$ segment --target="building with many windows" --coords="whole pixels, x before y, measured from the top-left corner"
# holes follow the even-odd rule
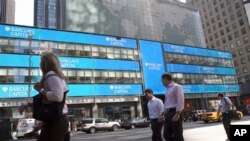
[[[172,73],[176,82],[180,83],[184,89],[186,101],[185,110],[201,109],[205,109],[216,102],[218,92],[224,93],[232,99],[236,105],[239,88],[237,84],[236,73],[233,64],[231,52],[220,51],[161,42],[128,38],[110,36],[67,31],[36,28],[11,25],[0,25],[0,106],[1,116],[11,116],[15,118],[19,117],[18,110],[18,106],[23,102],[27,101],[27,97],[30,97],[38,93],[32,88],[34,83],[39,81],[41,77],[41,73],[39,69],[40,58],[40,54],[45,51],[54,51],[59,57],[69,89],[69,97],[67,101],[70,114],[81,117],[105,117],[114,120],[142,116],[145,111],[145,106],[146,102],[143,97],[143,90],[147,88],[151,88],[156,96],[164,99],[165,89],[161,83],[161,75],[166,72]]]
[[[250,101],[250,93],[245,88],[249,86],[250,76],[250,39],[250,1],[248,0],[189,0],[189,2],[197,6],[199,10],[207,44],[208,48],[214,49],[218,49],[227,51],[231,51],[233,53],[234,63],[237,73],[239,83],[241,83],[242,87],[241,93],[243,96],[244,101]],[[250,102],[246,102],[244,103],[250,105]]]
[[[250,66],[250,58],[249,54],[250,50],[250,40],[249,42],[250,34],[250,29],[248,17],[249,17],[248,13],[249,1],[247,0],[209,0],[211,1],[203,0],[193,1],[194,4],[197,5],[201,15],[201,19],[205,35],[208,48],[214,49],[218,49],[233,52],[234,62],[235,67],[237,71],[237,74],[239,82],[244,83],[250,80],[250,74],[249,76]]]
[[[62,29],[64,28],[64,24],[63,21],[65,17],[65,6],[64,6],[65,1],[63,0],[35,0],[34,22],[34,25],[38,27],[47,28],[58,29]]]
[[[15,0],[0,0],[0,23],[4,23],[13,24],[15,23]]]

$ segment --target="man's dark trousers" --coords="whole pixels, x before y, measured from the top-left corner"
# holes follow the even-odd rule
[[[222,119],[223,125],[225,129],[228,139],[230,139],[230,130],[231,118],[230,114],[226,113],[222,113]]]
[[[152,141],[162,141],[162,136],[161,131],[162,133],[163,122],[158,122],[158,119],[151,119],[151,123],[152,137]]]
[[[183,134],[183,129],[182,124],[183,120],[181,115],[179,119],[179,120],[175,122],[172,121],[173,116],[175,115],[176,111],[175,109],[170,109],[165,115],[164,133],[164,139],[165,137],[166,141],[184,141]]]

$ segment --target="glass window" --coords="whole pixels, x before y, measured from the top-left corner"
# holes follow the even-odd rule
[[[75,70],[68,70],[68,76],[77,76],[77,71]]]
[[[0,45],[8,45],[8,40],[6,39],[0,39]]]
[[[6,83],[7,81],[7,69],[0,69],[0,83]]]
[[[135,60],[134,55],[128,55],[128,59],[131,60]]]
[[[0,75],[3,76],[7,76],[7,69],[0,69]]]
[[[13,46],[19,46],[19,42],[20,44],[19,40],[12,39],[14,40],[10,40],[10,45]]]
[[[20,46],[27,47],[29,47],[29,41],[25,40],[20,40]]]
[[[246,64],[246,62],[245,58],[241,58],[241,62],[242,64]]]
[[[88,77],[92,77],[92,71],[85,71],[85,76]]]
[[[243,26],[244,24],[244,23],[243,19],[240,19],[239,22],[240,26]]]
[[[233,43],[229,46],[232,48],[234,48],[234,44]]]
[[[109,53],[107,54],[107,58],[112,59],[116,58],[117,56],[116,57],[114,57],[114,54],[111,54]],[[116,53],[115,55],[117,55]],[[120,57],[117,57],[120,58]],[[121,56],[119,55],[119,56]]]
[[[85,45],[84,47],[84,51],[91,51],[91,46],[89,46]]]
[[[94,77],[100,77],[101,75],[100,71],[95,71],[94,73]]]
[[[237,44],[240,48],[241,44],[240,40],[237,40]]]
[[[19,75],[18,70],[19,69],[16,69],[12,68],[14,69],[9,69],[8,71],[8,75]]]
[[[127,49],[121,49],[121,53],[123,54],[127,54]]]
[[[120,53],[120,49],[116,49],[118,48],[114,49],[114,53],[119,54]]]
[[[245,73],[249,72],[248,71],[247,67],[243,67],[243,72]]]
[[[124,54],[122,55],[122,59],[128,59],[128,55]]]
[[[121,78],[122,76],[122,72],[116,72],[116,77],[117,77]]]
[[[244,39],[243,39],[245,44],[249,43],[248,42],[248,37],[244,37]]]
[[[77,72],[77,76],[81,77],[85,76],[85,71],[81,70],[78,70]]]
[[[133,50],[132,49],[128,49],[127,53],[130,55],[133,55]]]
[[[107,52],[107,49],[103,47],[101,47],[100,50],[100,52],[105,53]]]
[[[95,57],[97,57],[98,59],[99,55],[99,52],[92,52],[92,56]]]
[[[111,71],[113,72],[109,72],[109,77],[115,77],[115,72]]]
[[[99,52],[99,51],[98,47],[93,46],[92,48],[92,52]]]
[[[75,56],[76,54],[75,45],[71,45],[73,44],[69,45],[68,45],[67,49],[68,51],[68,55]]]
[[[129,78],[129,72],[123,72],[123,77],[128,78]]]
[[[248,52],[250,52],[250,45],[246,46],[247,53]]]
[[[130,72],[130,77],[135,78],[136,78],[136,73],[134,72]]]
[[[103,77],[108,77],[109,76],[108,73],[109,72],[103,71],[101,73],[102,78]]]
[[[109,53],[113,53],[113,48],[107,48],[107,52]]]
[[[39,47],[39,42],[37,41],[32,41],[31,44],[32,47]]]

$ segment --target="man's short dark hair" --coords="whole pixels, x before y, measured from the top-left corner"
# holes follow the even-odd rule
[[[172,81],[173,80],[172,75],[168,73],[164,73],[162,76],[162,79],[167,79],[168,81]]]
[[[224,97],[224,95],[222,93],[218,93],[218,97]]]
[[[153,90],[151,89],[147,89],[143,92],[146,93],[148,93],[153,94]]]

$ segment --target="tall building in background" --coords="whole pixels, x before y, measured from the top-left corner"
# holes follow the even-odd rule
[[[247,12],[249,15],[250,7],[250,0],[192,0],[191,3],[195,4],[198,8],[200,12],[203,28],[205,35],[207,46],[210,48],[223,50],[228,51],[233,51],[234,63],[237,70],[237,74],[239,82],[244,83],[250,80],[250,35],[249,22]]]
[[[0,22],[3,23],[14,24],[15,22],[15,0],[0,0]]]
[[[64,24],[62,21],[63,21],[65,16],[63,13],[65,12],[64,7],[63,5],[65,4],[64,0],[35,0],[35,14],[34,20],[35,26],[46,28],[61,29],[62,29]]]
[[[246,12],[248,19],[249,23],[250,21],[250,0],[243,0],[243,3],[245,7]]]

